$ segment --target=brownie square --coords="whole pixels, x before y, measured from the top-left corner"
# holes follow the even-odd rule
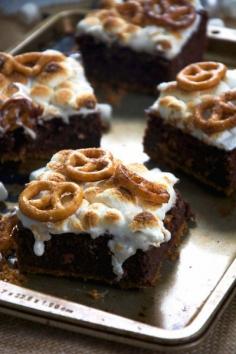
[[[38,123],[33,127],[37,138],[33,139],[28,135],[24,133],[24,129],[20,127],[13,131],[0,135],[0,160],[2,163],[10,161],[24,161],[34,159],[40,159],[45,160],[58,151],[58,149],[70,148],[72,149],[79,148],[96,147],[100,146],[101,134],[101,124],[100,115],[97,111],[89,114],[86,118],[81,114],[77,114],[69,117],[69,124],[65,123],[60,117],[55,117],[54,119],[46,121],[42,123]]]
[[[164,122],[162,118],[154,113],[150,112],[144,139],[144,150],[152,160],[159,164],[163,164],[171,167],[174,169],[181,170],[194,177],[205,184],[227,195],[232,194],[236,189],[236,149],[228,151],[207,144],[193,136],[170,124]]]
[[[147,110],[148,121],[144,139],[144,150],[155,162],[164,164],[183,171],[199,180],[205,184],[227,195],[232,194],[236,189],[236,107],[235,103],[236,95],[236,70],[227,68],[223,63],[210,61],[190,64],[178,73],[175,81],[160,84],[158,88],[161,93],[152,106]]]
[[[78,24],[77,40],[81,51],[86,73],[90,81],[100,84],[108,85],[117,88],[151,94],[156,93],[156,85],[161,82],[173,80],[177,72],[189,63],[202,60],[206,45],[206,34],[207,16],[204,10],[197,10],[197,15],[199,19],[198,25],[185,42],[175,54],[171,57],[167,55],[168,50],[161,48],[158,43],[152,51],[139,48],[139,50],[129,45],[128,41],[121,42],[117,28],[118,26],[114,20],[113,40],[108,40],[106,34],[112,29],[112,13],[108,14],[106,19],[102,12],[114,10],[115,4],[112,9],[104,10],[99,10],[96,14],[100,12],[101,21],[103,21],[103,37],[96,29],[96,21],[93,28],[92,16],[92,12],[87,19],[92,23],[87,28],[83,25],[84,21]],[[175,37],[181,36],[180,30],[176,30]],[[125,30],[120,29],[121,36]],[[127,23],[132,25],[132,19]],[[165,40],[168,47],[168,40]]]
[[[102,134],[101,111],[91,87],[84,74],[83,68],[77,57],[73,56],[67,57],[58,51],[48,50],[43,52],[26,53],[14,56],[4,53],[0,53],[0,170],[5,182],[4,171],[16,172],[16,167],[20,170],[22,165],[26,166],[28,161],[47,159],[59,149],[72,148],[99,147]]]
[[[31,230],[24,228],[20,222],[15,233],[17,245],[17,255],[19,270],[23,273],[47,274],[55,276],[62,276],[80,278],[84,280],[90,280],[115,285],[126,288],[140,288],[154,286],[159,278],[161,266],[165,260],[175,257],[177,253],[177,249],[188,229],[188,222],[191,215],[188,204],[187,205],[179,194],[176,203],[170,212],[166,215],[165,224],[166,228],[171,232],[171,241],[164,243],[159,247],[152,247],[146,251],[139,250],[125,262],[123,266],[124,272],[122,279],[118,281],[112,269],[111,256],[111,252],[108,246],[108,241],[114,236],[106,233],[100,236],[94,240],[89,233],[75,234],[71,233],[55,235],[46,243],[44,255],[40,257],[35,255],[33,251],[34,243],[34,237]]]
[[[17,256],[20,272],[25,273],[43,273],[58,276],[76,277],[86,280],[92,280],[128,288],[140,288],[155,285],[163,261],[175,255],[177,246],[181,243],[182,236],[186,233],[191,215],[188,205],[174,187],[178,180],[171,174],[165,173],[157,169],[149,170],[142,164],[131,164],[125,165],[119,160],[115,159],[111,153],[100,148],[68,150],[61,151],[54,155],[46,167],[31,174],[31,182],[27,184],[19,198],[19,208],[17,212],[19,220],[18,226],[15,232],[17,248]]]

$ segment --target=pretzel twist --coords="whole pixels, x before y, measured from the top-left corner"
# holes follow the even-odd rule
[[[169,27],[174,30],[183,29],[189,27],[194,21],[196,17],[196,12],[194,7],[186,0],[147,0],[143,2],[144,10],[146,16],[149,21],[150,22],[156,25],[165,27]]]
[[[121,164],[119,164],[116,169],[115,175],[114,176],[114,180],[117,185],[125,188],[136,195],[145,200],[151,202],[155,204],[160,204],[167,203],[169,199],[169,194],[165,188],[160,184],[149,181],[137,174],[129,170],[128,168]]]
[[[112,154],[100,148],[89,148],[87,149],[83,149],[77,150],[71,153],[67,158],[65,164],[65,173],[73,180],[77,182],[87,182],[103,180],[111,177],[115,169],[115,165],[114,160]]]
[[[49,53],[33,52],[21,54],[14,57],[12,55],[0,52],[0,71],[4,74],[8,76],[12,74],[13,72],[17,72],[22,74],[26,76],[34,76],[38,75],[49,62],[59,62],[65,59],[64,55],[60,53]]]
[[[7,76],[11,74],[14,70],[14,57],[12,55],[2,52],[0,52],[0,72],[5,75]]]
[[[12,131],[21,126],[24,126],[32,129],[35,124],[35,118],[39,116],[43,113],[43,108],[39,105],[31,102],[31,101],[21,97],[8,99],[9,96],[18,91],[18,86],[11,82],[5,89],[2,94],[4,94],[0,100],[0,126],[6,131]],[[25,53],[14,57],[11,55],[6,53],[0,52],[0,73],[5,77],[6,83],[8,79],[19,82],[18,80],[13,78],[17,75],[24,78],[27,76],[36,76],[43,70],[48,63],[61,61],[65,58],[63,54],[51,52],[46,52],[42,53],[38,52]]]
[[[211,88],[217,85],[224,77],[226,73],[227,69],[225,65],[221,63],[216,62],[212,62],[200,62],[189,65],[179,72],[176,79],[179,87],[184,90],[188,91],[192,91],[203,90]]]
[[[20,195],[19,200],[19,206],[21,211],[27,216],[32,219],[43,222],[57,222],[65,219],[74,213],[79,207],[82,201],[83,195],[82,189],[77,184],[70,182],[62,182],[44,181],[40,180],[29,183]]]
[[[141,25],[143,21],[143,8],[140,2],[136,0],[129,0],[124,3],[118,4],[117,4],[115,8],[123,18],[136,25]]]
[[[186,28],[190,26],[194,21],[196,17],[196,12],[194,7],[190,4],[188,0],[128,0],[123,3],[114,5],[110,2],[105,6],[109,8],[115,7],[120,16],[134,24],[143,26],[151,24],[169,28],[173,30],[177,30]]]
[[[218,97],[214,97],[210,96],[206,97],[203,102],[196,106],[195,110],[194,121],[194,125],[202,130],[208,134],[212,134],[224,131],[225,130],[230,129],[236,126],[236,104],[232,101],[236,101],[236,90],[225,93]]]

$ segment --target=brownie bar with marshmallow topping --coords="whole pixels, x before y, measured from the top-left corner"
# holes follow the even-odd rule
[[[205,184],[227,195],[232,194],[236,189],[236,149],[228,151],[209,145],[170,124],[166,124],[160,116],[159,118],[156,114],[150,113],[144,140],[144,150],[151,159],[159,164],[163,164],[169,166],[175,170],[181,170],[188,174],[193,176]]]
[[[205,184],[227,195],[234,193],[236,189],[236,109],[235,101],[236,97],[236,70],[227,68],[223,63],[215,62],[200,62],[189,65],[178,74],[175,82],[159,84],[160,96],[147,111],[148,120],[144,138],[144,150],[153,161],[181,170],[189,175],[194,177]]]
[[[101,112],[92,88],[85,77],[82,65],[74,56],[68,57],[57,51],[48,50],[43,52],[24,53],[15,57],[5,53],[0,53],[0,73],[1,77],[0,90],[0,156],[1,170],[6,168],[15,171],[16,166],[27,166],[27,161],[47,159],[58,150],[68,148],[99,147],[102,133]]]
[[[77,39],[83,58],[86,74],[91,82],[108,85],[118,88],[145,93],[154,94],[158,83],[169,81],[174,79],[177,72],[186,65],[193,62],[202,60],[203,54],[206,47],[206,33],[207,15],[203,9],[196,10],[196,19],[188,28],[174,29],[170,27],[160,26],[153,24],[137,24],[133,19],[114,12],[115,6],[126,6],[129,1],[117,4],[115,4],[109,9],[104,9],[90,14],[78,24]]]
[[[191,216],[188,206],[174,187],[177,181],[174,175],[163,172],[157,169],[149,170],[142,164],[134,164],[124,165],[121,161],[116,159],[107,150],[95,149],[64,150],[55,154],[45,168],[34,172],[32,176],[32,181],[28,184],[19,197],[19,209],[17,214],[20,221],[16,232],[18,264],[21,271],[82,278],[108,283],[127,288],[138,288],[155,285],[163,261],[174,254],[178,245],[188,228],[188,221]]]
[[[155,285],[160,275],[161,266],[165,260],[175,258],[178,253],[178,247],[182,241],[183,236],[187,233],[189,220],[192,216],[188,205],[179,194],[177,200],[172,209],[167,214],[165,220],[165,225],[172,235],[170,242],[162,243],[160,247],[151,247],[146,251],[138,250],[136,254],[127,259],[123,266],[124,274],[121,280],[118,282],[112,268],[111,258],[112,254],[108,246],[109,241],[114,235],[108,233],[101,235],[94,240],[89,233],[74,234],[70,233],[55,235],[46,243],[45,252],[40,258],[33,252],[34,242],[34,237],[32,232],[19,224],[16,234],[17,242],[17,256],[19,268],[22,273],[26,273],[47,274],[55,276],[62,276],[80,278],[84,280],[92,280],[97,282],[110,284],[125,288],[141,288],[153,286]]]

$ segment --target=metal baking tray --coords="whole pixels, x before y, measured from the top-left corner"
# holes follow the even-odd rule
[[[236,241],[235,237],[236,223],[235,197],[225,198],[208,190],[185,176],[177,173],[180,179],[179,188],[185,198],[190,204],[196,216],[197,225],[191,229],[180,248],[180,254],[178,260],[174,262],[167,261],[163,266],[161,278],[155,288],[136,291],[123,290],[75,280],[31,275],[23,287],[0,281],[0,311],[54,326],[78,332],[147,348],[166,350],[187,348],[198,344],[213,326],[235,293],[236,263]],[[153,102],[154,97],[130,94],[123,97],[122,102],[114,107],[114,114],[111,131],[102,138],[102,145],[127,162],[148,161],[148,157],[143,153],[142,142],[145,126],[144,110]],[[45,23],[10,52],[15,53],[52,47],[68,34],[68,28],[73,29],[78,20],[84,15],[83,11],[69,11],[58,14]],[[220,58],[228,64],[232,65],[235,57],[233,53],[236,49],[235,30],[209,28],[209,48],[205,58],[216,59]]]

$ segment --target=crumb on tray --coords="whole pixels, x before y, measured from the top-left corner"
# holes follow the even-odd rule
[[[89,297],[90,297],[94,300],[96,301],[101,299],[104,298],[105,294],[105,292],[100,292],[96,289],[93,289],[89,291],[88,292]]]

